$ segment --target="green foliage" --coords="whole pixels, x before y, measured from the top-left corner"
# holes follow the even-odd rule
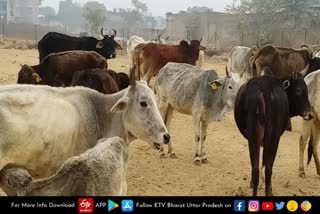
[[[90,1],[86,3],[82,9],[82,15],[85,21],[85,23],[87,27],[92,35],[99,35],[101,27],[103,26],[107,19],[107,11],[105,5],[101,3],[94,1]]]

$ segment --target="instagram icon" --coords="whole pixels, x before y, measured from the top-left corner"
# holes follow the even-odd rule
[[[260,208],[259,205],[259,201],[257,200],[249,200],[248,203],[248,211],[251,212],[259,212]]]

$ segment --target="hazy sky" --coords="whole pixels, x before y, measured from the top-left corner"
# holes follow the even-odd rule
[[[227,5],[232,3],[232,0],[139,0],[147,4],[153,16],[165,16],[165,12],[173,12],[175,13],[181,10],[184,10],[189,7],[196,6],[206,6],[216,11],[222,12]],[[94,0],[105,4],[108,10],[115,8],[132,8],[131,0]],[[42,4],[44,6],[51,6],[58,10],[59,0],[44,0]],[[90,0],[73,0],[73,2],[78,2],[82,4]]]

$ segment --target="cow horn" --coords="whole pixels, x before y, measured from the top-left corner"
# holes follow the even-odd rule
[[[199,41],[201,44],[202,38],[202,36]]]
[[[112,36],[116,37],[117,31],[114,29],[112,29],[114,33],[114,35]]]
[[[103,26],[101,29],[101,33],[102,37],[104,37],[103,30]]]
[[[168,38],[167,36],[165,40],[168,40],[169,39],[169,35]]]
[[[162,34],[160,34],[159,33],[158,38],[159,43],[161,43],[161,42],[160,38]]]
[[[136,69],[136,65],[134,64],[130,70],[129,78],[130,84],[132,89],[135,89],[136,83],[135,73]]]
[[[228,70],[227,65],[225,68],[226,72],[226,76],[229,78],[231,78],[231,74]]]

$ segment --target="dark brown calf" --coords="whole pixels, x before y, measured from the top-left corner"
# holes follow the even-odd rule
[[[69,86],[71,82],[74,72],[81,70],[99,68],[103,69],[107,68],[107,61],[104,57],[93,51],[81,51],[77,50],[75,51],[70,51],[58,53],[51,54],[44,58],[42,62],[38,65],[33,66],[23,65],[21,69],[18,74],[18,78],[17,83],[24,84],[44,84],[52,86]]]
[[[73,77],[72,79],[71,86],[82,86],[90,88],[98,91],[105,94],[110,94],[115,93],[119,91],[119,88],[117,83],[110,74],[103,69],[90,69],[88,70],[84,70],[75,72]]]

